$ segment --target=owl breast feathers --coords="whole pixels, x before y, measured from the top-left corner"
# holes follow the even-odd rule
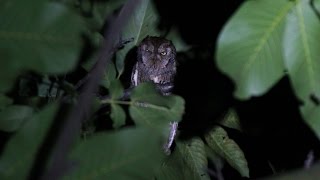
[[[167,94],[172,90],[173,86],[174,77],[176,73],[176,59],[175,61],[176,54],[176,50],[172,42],[164,38],[151,36],[148,36],[142,40],[138,47],[137,57],[137,61],[133,69],[131,77],[131,86],[136,86],[144,82],[151,82],[155,83],[162,94]]]

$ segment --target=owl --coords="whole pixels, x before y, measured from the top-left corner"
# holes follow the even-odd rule
[[[138,47],[137,54],[137,61],[132,71],[131,78],[131,86],[134,87],[144,82],[153,82],[156,86],[160,93],[164,95],[169,95],[173,88],[174,77],[176,73],[176,49],[171,41],[160,37],[148,36],[142,40]]]

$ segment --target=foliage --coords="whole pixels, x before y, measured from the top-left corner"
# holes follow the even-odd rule
[[[225,26],[218,40],[217,60],[219,68],[231,77],[237,85],[235,96],[241,99],[247,99],[253,96],[259,96],[265,93],[281,78],[286,75],[289,77],[296,95],[303,104],[300,108],[301,113],[304,119],[317,135],[320,136],[320,125],[317,119],[320,114],[320,110],[318,104],[318,97],[320,97],[319,74],[320,61],[318,60],[319,54],[318,48],[320,44],[316,40],[320,35],[320,31],[316,30],[320,28],[318,13],[308,1],[300,0],[295,1],[279,0],[261,0],[259,1],[247,1],[242,6],[233,16]],[[320,1],[314,1],[314,7],[319,7]],[[259,11],[253,10],[258,8]]]
[[[117,36],[119,47],[114,47],[114,55],[105,69],[104,75],[100,82],[98,96],[107,95],[107,99],[90,100],[90,109],[85,109],[86,115],[82,134],[77,134],[77,138],[72,139],[73,145],[68,151],[68,162],[75,162],[73,167],[63,171],[64,179],[202,179],[219,178],[225,162],[243,177],[250,178],[248,161],[245,153],[229,133],[230,128],[238,133],[244,133],[236,110],[232,106],[217,124],[213,125],[201,134],[194,135],[186,139],[180,138],[180,128],[171,155],[166,156],[163,151],[163,145],[167,139],[169,131],[169,123],[173,121],[180,122],[184,120],[186,100],[179,95],[161,96],[152,83],[144,83],[133,89],[128,100],[122,100],[121,96],[125,92],[124,83],[121,78],[125,75],[127,61],[131,51],[146,35],[163,36],[171,40],[179,53],[183,53],[193,46],[184,42],[175,26],[165,31],[157,28],[161,18],[153,1],[149,0],[142,0],[130,17],[125,27]],[[9,135],[0,157],[0,179],[30,179],[43,173],[35,171],[39,166],[37,162],[42,161],[42,169],[47,170],[50,166],[52,152],[45,154],[49,157],[41,157],[42,149],[53,147],[56,143],[51,136],[58,136],[68,113],[69,108],[74,108],[78,102],[82,88],[77,84],[93,71],[104,36],[103,31],[109,28],[127,1],[119,0],[36,0],[26,2],[4,0],[0,9],[0,97],[0,131]],[[256,0],[245,2],[225,25],[218,39],[216,56],[218,68],[232,79],[236,85],[235,98],[247,99],[253,96],[260,96],[269,91],[272,86],[284,76],[289,77],[296,95],[303,103],[299,109],[305,121],[319,137],[320,129],[319,116],[320,78],[319,50],[319,17],[314,7],[304,0],[289,1],[285,0]],[[97,122],[100,117],[109,127],[100,127]],[[320,1],[315,1],[315,8],[320,6]],[[86,131],[94,126],[88,137]]]
[[[28,119],[20,129],[14,135],[10,140],[6,146],[0,160],[0,175],[1,179],[26,179],[32,167],[32,164],[37,154],[37,149],[40,147],[44,140],[47,132],[49,129],[54,119],[54,115],[57,110],[57,105],[58,104],[54,103],[49,105],[44,109]]]

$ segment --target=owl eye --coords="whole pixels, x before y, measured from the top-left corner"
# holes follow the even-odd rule
[[[163,56],[167,54],[167,52],[161,52],[161,56],[162,54]]]

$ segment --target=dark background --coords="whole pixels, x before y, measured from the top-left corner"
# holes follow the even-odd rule
[[[233,98],[233,92],[236,86],[227,76],[220,72],[215,63],[215,51],[217,38],[223,26],[236,10],[244,1],[238,0],[229,0],[213,1],[205,0],[189,1],[167,0],[156,0],[155,4],[161,18],[159,28],[165,32],[173,27],[177,28],[183,40],[193,48],[177,54],[178,66],[178,73],[176,79],[174,93],[183,97],[186,102],[185,116],[180,124],[181,138],[189,138],[193,136],[198,136],[202,137],[204,133],[218,123],[220,118],[232,107],[236,109],[244,132],[226,128],[229,136],[236,141],[244,152],[249,165],[251,179],[259,178],[297,168],[302,168],[309,152],[313,151],[317,160],[320,154],[320,143],[316,136],[304,122],[299,112],[299,102],[293,92],[288,78],[284,77],[271,89],[264,95],[243,101]],[[223,169],[223,175],[226,180],[247,179],[242,177],[231,167],[226,163]],[[86,70],[81,72],[77,71],[67,76],[68,81],[74,83],[85,76]],[[0,131],[0,153],[11,134]],[[110,123],[96,126],[102,129],[112,127],[111,120]],[[84,60],[88,57],[87,52],[92,52],[89,46],[82,56]],[[107,115],[102,116],[97,114],[105,123]],[[132,49],[130,56],[134,56],[135,49]],[[14,97],[18,92],[11,92]]]
[[[202,135],[222,117],[230,107],[234,107],[238,113],[244,133],[231,129],[227,129],[229,136],[235,140],[243,150],[248,162],[250,171],[250,175],[252,179],[303,167],[305,161],[309,152],[313,151],[316,160],[319,156],[320,145],[318,140],[314,134],[304,122],[299,112],[299,107],[300,103],[295,96],[292,90],[289,79],[286,77],[282,78],[275,86],[264,95],[259,97],[254,97],[249,100],[241,101],[233,98],[233,92],[235,88],[235,84],[225,75],[220,72],[215,63],[215,52],[218,35],[223,26],[232,15],[243,2],[239,0],[211,1],[207,0],[189,1],[155,0],[156,6],[161,16],[160,29],[165,30],[173,26],[177,27],[184,41],[194,47],[187,51],[178,54],[178,74],[176,80],[176,84],[175,93],[185,98],[186,104],[186,113],[181,123],[182,137],[185,138],[196,135]],[[238,173],[226,164],[223,170],[224,179],[242,179]]]

